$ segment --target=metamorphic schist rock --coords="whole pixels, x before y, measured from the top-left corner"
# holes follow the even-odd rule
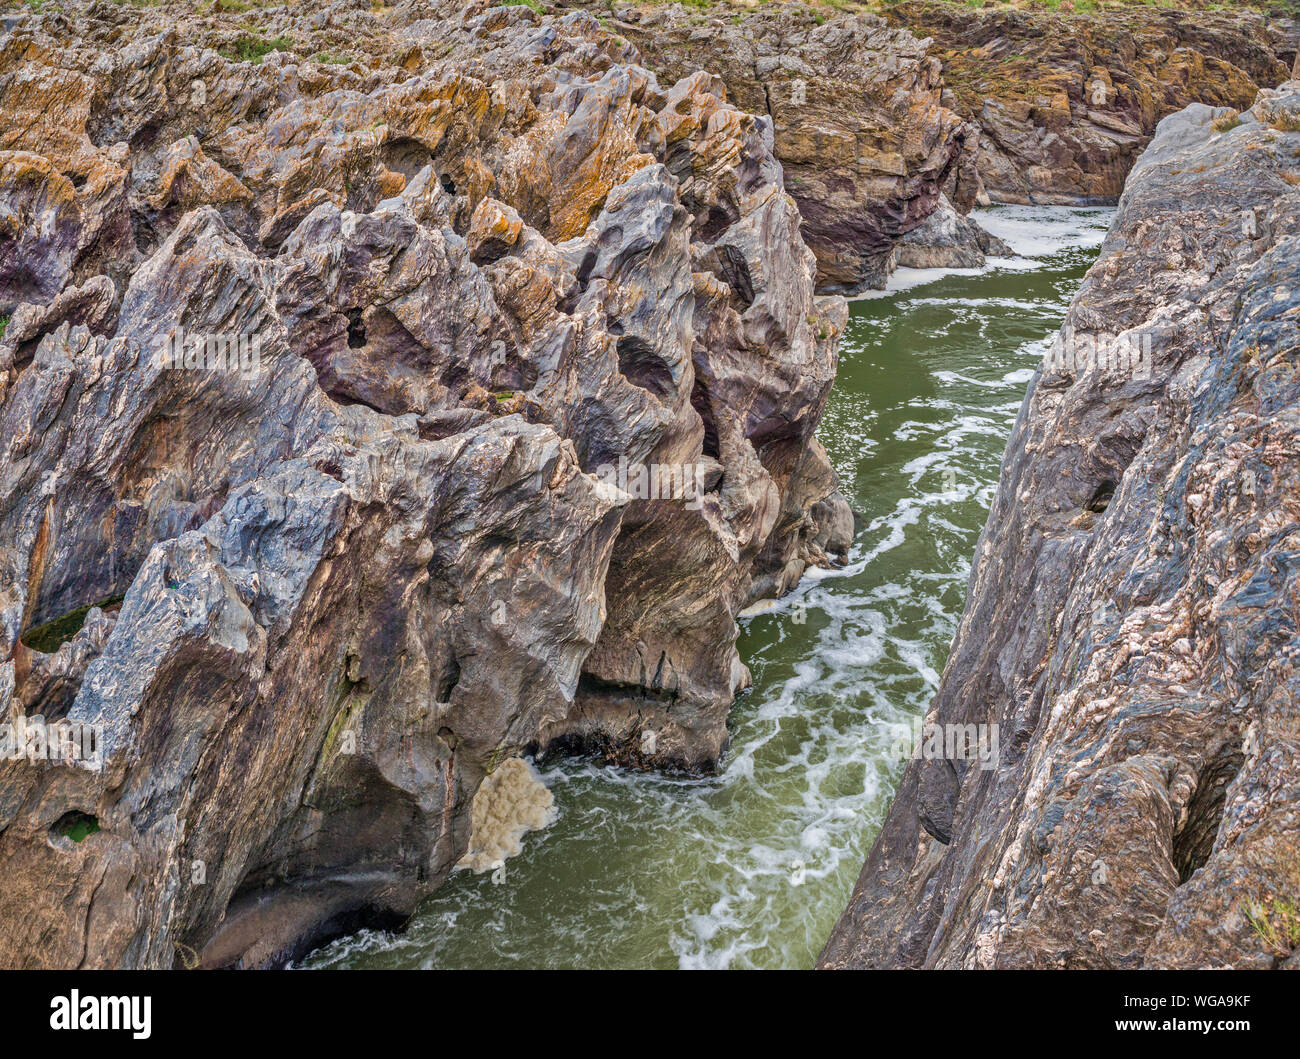
[[[784,170],[786,187],[802,213],[804,239],[817,256],[819,289],[848,294],[883,285],[893,266],[890,254],[899,238],[922,223],[937,206],[946,182],[974,193],[973,165],[978,129],[941,103],[941,66],[922,39],[871,14],[843,14],[793,3],[779,3],[727,17],[707,17],[678,5],[618,8],[609,24],[634,42],[660,75],[673,80],[704,68],[722,79],[732,100],[740,109],[772,117],[776,154]],[[969,197],[957,202],[964,213],[975,201]]]
[[[897,247],[894,258],[897,265],[916,268],[975,268],[985,266],[987,256],[1010,258],[1016,256],[1011,247],[956,210],[945,196],[941,196],[937,207],[923,224],[904,235]]]
[[[1196,104],[1165,120],[1128,179],[1111,232],[1070,309],[1061,336],[1031,384],[1008,446],[999,487],[977,548],[966,607],[928,723],[1000,726],[1000,760],[988,771],[961,761],[913,760],[820,964],[825,967],[1295,967],[1293,897],[1300,882],[1300,192],[1300,81],[1262,92],[1246,114]]]
[[[77,12],[7,15],[0,50],[0,355],[0,722],[98,725],[103,768],[0,760],[0,966],[68,967],[264,966],[363,924],[400,924],[467,853],[474,792],[505,761],[555,746],[598,751],[626,763],[709,770],[725,750],[727,708],[749,678],[736,652],[737,612],[846,552],[853,520],[815,433],[834,375],[845,302],[814,294],[815,266],[772,149],[772,123],[732,107],[707,73],[664,85],[588,13],[543,18],[528,8],[335,5],[197,17],[191,6],[95,3]],[[642,467],[677,473],[675,492],[646,490]]]
[[[970,198],[1019,203],[1114,203],[1136,158],[1153,135],[1158,120],[1193,103],[1248,108],[1259,90],[1284,80],[1296,56],[1296,34],[1286,32],[1283,20],[1252,10],[1166,10],[1138,5],[1074,13],[990,6],[985,11],[936,0],[909,0],[886,7],[885,19],[930,42],[928,54],[943,65],[944,102],[971,125],[974,159],[958,173],[956,202]],[[963,186],[972,175],[976,186]]]

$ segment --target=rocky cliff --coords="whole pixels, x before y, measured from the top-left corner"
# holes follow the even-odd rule
[[[1300,873],[1300,374],[1300,81],[1261,94],[1247,114],[1195,105],[1165,120],[1128,180],[1111,232],[1069,311],[1062,333],[1031,384],[1007,449],[997,493],[977,548],[965,611],[927,725],[938,731],[997,724],[1000,752],[994,768],[982,769],[960,754],[921,753],[910,765],[846,910],[820,958],[824,967],[1295,967],[1300,928],[1294,898]]]
[[[1134,162],[1162,118],[1194,102],[1240,109],[1250,106],[1258,90],[1282,82],[1296,59],[1297,36],[1282,21],[1253,10],[1168,10],[1143,6],[1114,7],[1080,13],[1021,10],[1004,7],[982,10],[934,0],[912,0],[885,8],[888,21],[932,42],[928,52],[943,63],[944,100],[976,130],[974,164],[961,172],[978,171],[981,188],[958,187],[961,200],[986,193],[995,201],[1019,203],[1114,203]]]
[[[951,216],[987,200],[1017,203],[1112,203],[1160,119],[1192,103],[1248,108],[1259,89],[1280,83],[1297,57],[1300,34],[1293,22],[1256,11],[1167,10],[1139,5],[1073,12],[1067,2],[1057,12],[990,5],[987,10],[940,0],[863,5],[780,3],[756,5],[739,0],[674,4],[556,0],[588,7],[608,26],[636,44],[646,63],[670,81],[704,69],[719,76],[737,107],[773,119],[776,153],[804,220],[804,237],[818,257],[818,285],[825,291],[852,293],[883,285],[896,263],[963,267],[983,265],[982,235]]]
[[[724,750],[728,706],[749,677],[735,650],[737,612],[847,548],[852,519],[814,432],[834,376],[844,301],[814,295],[815,266],[774,154],[771,119],[735,108],[707,73],[661,83],[628,43],[585,13],[543,18],[528,7],[448,9],[346,3],[225,13],[95,2],[83,9],[5,14],[0,54],[0,723],[28,735],[54,723],[93,733],[95,766],[29,738],[0,767],[0,965],[53,967],[266,965],[361,923],[400,923],[467,852],[474,794],[486,775],[527,748],[600,749],[617,761],[707,770]]]
[[[940,63],[907,28],[891,28],[876,13],[845,14],[796,3],[780,3],[751,10],[721,6],[705,11],[645,4],[619,7],[603,21],[638,45],[647,62],[670,81],[704,69],[719,76],[736,107],[772,118],[775,151],[785,174],[785,186],[802,211],[804,239],[817,256],[819,289],[852,294],[884,283],[892,267],[890,254],[900,237],[920,225],[937,207],[942,186],[966,167],[964,186],[974,188],[972,162],[977,132],[941,102]]]

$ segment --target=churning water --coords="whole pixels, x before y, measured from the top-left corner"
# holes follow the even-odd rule
[[[971,554],[989,508],[1004,446],[1029,380],[1104,236],[1111,210],[1000,206],[975,216],[1022,255],[975,273],[901,272],[886,292],[854,302],[833,396],[819,432],[861,522],[848,567],[809,578],[777,607],[743,622],[739,649],[754,675],[754,688],[733,707],[731,748],[720,777],[692,779],[623,771],[588,761],[565,761],[542,772],[559,812],[553,826],[525,837],[523,853],[507,862],[503,878],[457,871],[401,935],[366,932],[333,943],[303,962],[308,967],[810,967],[844,905],[904,765],[900,752],[935,691],[964,602]]]

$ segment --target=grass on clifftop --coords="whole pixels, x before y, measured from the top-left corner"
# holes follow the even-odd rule
[[[1178,11],[1229,12],[1245,9],[1283,15],[1300,16],[1300,0],[630,0],[633,5],[657,6],[678,3],[691,10],[740,17],[747,13],[787,4],[838,13],[881,13],[902,7],[943,6],[981,11],[1014,10],[1043,13],[1095,15],[1113,11],[1147,8]],[[214,14],[237,14],[264,8],[289,7],[293,0],[199,0],[198,12]],[[247,47],[247,54],[227,56],[255,63],[272,50],[289,50],[290,45],[284,37],[271,42],[254,42]],[[0,10],[24,6],[35,12],[63,7],[61,0],[0,0]],[[551,9],[548,0],[494,0],[500,6],[526,6],[541,14]],[[166,0],[113,0],[118,3],[139,8],[158,6]],[[611,12],[625,5],[626,0],[595,0],[588,6],[609,8]],[[382,10],[383,0],[371,0],[371,7]],[[258,46],[266,43],[271,45],[259,51]]]
[[[1008,10],[1064,14],[1096,14],[1112,11],[1154,8],[1169,10],[1229,12],[1244,9],[1287,14],[1300,14],[1300,0],[648,0],[655,5],[678,3],[696,11],[752,11],[774,7],[786,2],[810,8],[827,8],[844,13],[880,13],[905,6],[920,7],[934,5],[985,11]],[[537,8],[536,0],[503,0],[507,3],[524,3]],[[611,8],[618,6],[615,0],[606,0]]]
[[[274,51],[288,51],[293,49],[293,41],[288,37],[283,35],[269,40],[256,36],[248,35],[237,40],[234,44],[217,49],[223,56],[234,61],[245,61],[257,64],[268,54]]]

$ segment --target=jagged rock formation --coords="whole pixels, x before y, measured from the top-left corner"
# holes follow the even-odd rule
[[[898,245],[894,259],[897,265],[916,268],[975,268],[985,266],[987,256],[1014,257],[1014,251],[1005,243],[956,210],[945,196],[941,196],[937,207],[922,225],[903,236]]]
[[[1300,849],[1300,424],[1300,82],[1288,82],[1241,116],[1196,105],[1166,120],[1130,177],[1108,240],[1075,299],[1054,352],[1032,382],[1008,447],[998,491],[976,552],[967,605],[928,723],[1000,725],[1000,759],[992,770],[940,759],[911,762],[850,902],[821,956],[823,967],[1264,967],[1297,964],[1294,904]],[[1105,335],[1137,342],[1092,345]]]
[[[975,165],[962,170],[954,196],[960,200],[986,193],[996,201],[1020,203],[1114,203],[1135,159],[1152,136],[1158,120],[1194,102],[1240,109],[1250,106],[1258,90],[1285,80],[1297,46],[1279,22],[1254,11],[1182,11],[1134,7],[1072,15],[1001,8],[978,10],[932,0],[916,0],[888,7],[887,20],[933,42],[930,52],[943,63],[944,101],[978,129]],[[978,171],[979,187],[963,187],[960,180]]]
[[[725,747],[727,707],[749,678],[735,651],[737,611],[847,548],[852,519],[814,433],[833,379],[844,301],[814,296],[814,264],[772,150],[771,125],[722,101],[719,83],[702,73],[665,87],[587,13],[545,19],[524,6],[439,14],[421,3],[376,12],[360,2],[205,16],[182,4],[142,10],[100,1],[77,13],[7,15],[0,50],[0,395],[0,722],[67,720],[101,726],[102,770],[23,760],[0,761],[0,965],[53,967],[266,965],[361,922],[400,922],[466,853],[473,793],[501,760],[555,744],[602,748],[619,760],[708,769]],[[630,464],[680,472],[671,493],[607,471]]]
[[[888,257],[900,237],[922,223],[936,207],[942,187],[964,171],[959,187],[974,189],[972,161],[977,131],[941,102],[940,65],[913,33],[887,26],[879,16],[828,13],[796,3],[783,3],[733,15],[724,9],[706,14],[677,5],[621,7],[606,22],[637,45],[646,62],[670,81],[703,69],[720,77],[736,107],[773,119],[776,154],[784,169],[786,190],[796,199],[803,219],[803,237],[817,256],[819,289],[848,294],[883,285],[892,266]],[[969,197],[958,203],[967,210],[974,201]]]
[[[638,47],[646,63],[670,81],[703,69],[720,76],[736,106],[773,117],[776,153],[804,219],[804,236],[818,257],[820,290],[852,293],[882,285],[895,265],[928,260],[938,267],[977,267],[985,262],[977,239],[940,208],[941,188],[962,216],[977,202],[1114,203],[1132,164],[1163,117],[1192,103],[1248,108],[1260,87],[1279,83],[1297,57],[1294,27],[1256,12],[1174,11],[1138,7],[1078,15],[1002,8],[977,11],[959,4],[914,0],[882,6],[880,15],[781,3],[759,7],[634,4],[613,7],[577,0]]]

